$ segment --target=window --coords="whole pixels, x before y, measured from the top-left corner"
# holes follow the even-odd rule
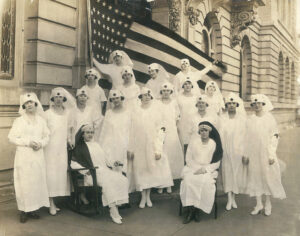
[[[239,89],[240,97],[245,100],[249,99],[251,94],[251,73],[252,65],[251,48],[249,39],[246,35],[244,37],[241,44],[240,59],[240,87]]]
[[[15,0],[0,0],[0,39],[1,39],[0,44],[0,53],[1,57],[0,64],[0,79],[12,79],[14,72],[14,54],[15,20]]]
[[[285,63],[285,98],[290,98],[290,94],[291,96],[290,91],[290,69],[289,58],[286,58]]]
[[[279,53],[278,64],[278,98],[280,101],[283,97],[284,99],[284,68],[283,57],[282,52]]]

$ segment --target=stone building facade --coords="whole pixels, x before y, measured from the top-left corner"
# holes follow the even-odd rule
[[[279,124],[283,127],[287,124],[295,121],[296,115],[296,100],[298,91],[296,80],[299,74],[298,64],[299,56],[296,33],[296,0],[156,0],[151,3],[152,7],[152,19],[168,27],[214,58],[219,60],[227,65],[228,70],[219,83],[223,94],[232,91],[240,94],[248,108],[250,95],[256,93],[264,93],[270,97],[275,107],[274,114]],[[12,177],[13,158],[15,149],[7,140],[7,135],[14,119],[18,116],[19,100],[19,95],[25,90],[35,91],[44,105],[47,105],[51,88],[58,86],[63,86],[72,91],[83,84],[83,73],[88,64],[87,21],[87,0],[1,0],[0,7],[1,44],[0,81],[0,181],[6,185]]]

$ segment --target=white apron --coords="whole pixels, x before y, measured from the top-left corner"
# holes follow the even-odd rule
[[[49,199],[47,186],[45,162],[43,149],[49,140],[49,131],[43,118],[37,115],[36,116],[36,122],[32,123],[28,119],[25,114],[15,120],[8,136],[9,140],[17,146],[14,163],[14,184],[16,195],[17,204],[20,211],[29,212],[37,210],[42,207],[49,207]],[[41,142],[43,148],[35,151],[28,146],[31,141]]]
[[[172,173],[173,179],[178,179],[181,177],[181,173],[184,165],[184,159],[182,147],[178,135],[176,123],[180,116],[178,104],[177,104],[176,100],[171,100],[171,102],[167,104],[159,100],[161,106],[160,110],[166,129],[166,135],[164,145],[164,152],[166,155],[170,164],[171,171]]]
[[[51,108],[45,112],[45,115],[48,127],[50,131],[50,139],[48,144],[45,148],[45,155],[47,174],[47,178],[49,197],[66,196],[70,196],[70,186],[69,177],[67,171],[68,166],[67,143],[69,123],[69,114],[66,110],[63,115],[56,114]]]
[[[210,164],[216,147],[215,143],[211,138],[207,144],[202,144],[200,135],[193,137],[188,147],[186,157],[186,165],[183,170],[182,175],[183,179],[180,186],[180,196],[183,206],[193,206],[200,209],[206,213],[210,213],[212,209],[215,197],[215,193],[216,189],[215,184],[218,174],[219,173],[215,170],[219,168],[220,162]],[[196,175],[195,172],[201,168],[202,166],[207,172],[203,174]]]

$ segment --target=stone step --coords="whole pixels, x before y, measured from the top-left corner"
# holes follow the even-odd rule
[[[11,200],[15,199],[15,195],[13,183],[11,182],[0,182],[0,204]]]

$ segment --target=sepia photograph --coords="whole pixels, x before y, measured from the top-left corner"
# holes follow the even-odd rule
[[[296,236],[300,235],[300,153],[300,0],[0,0],[0,236],[191,236]]]

